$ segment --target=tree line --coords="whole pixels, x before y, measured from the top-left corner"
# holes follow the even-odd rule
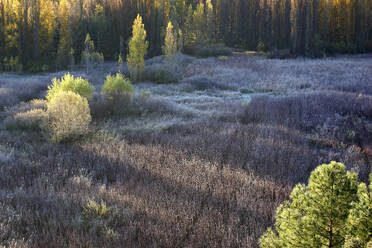
[[[161,53],[167,26],[171,20],[177,35],[177,40],[182,47],[200,42],[222,42],[229,46],[253,50],[257,49],[267,51],[281,49],[290,49],[293,54],[309,56],[321,56],[327,53],[337,53],[372,52],[372,0],[0,0],[0,64],[2,70],[15,70],[20,67],[28,70],[65,68],[71,63],[71,58],[80,63],[86,36],[88,32],[98,51],[108,60],[116,59],[122,54],[126,54],[127,46],[131,33],[131,25],[138,14],[142,15],[149,45],[149,56],[153,56]]]

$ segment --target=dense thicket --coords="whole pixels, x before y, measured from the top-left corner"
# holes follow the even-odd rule
[[[29,70],[40,68],[48,64],[53,69],[58,65],[66,66],[69,62],[71,54],[80,60],[86,34],[90,33],[98,52],[102,52],[106,59],[116,59],[120,53],[125,54],[126,44],[131,34],[131,26],[138,13],[143,17],[149,43],[149,56],[160,54],[167,24],[170,20],[178,32],[178,39],[182,41],[198,41],[208,39],[225,42],[228,46],[237,46],[248,49],[259,49],[269,50],[289,48],[295,53],[309,56],[320,55],[326,52],[372,52],[372,0],[109,0],[0,0],[0,57],[2,69],[19,70],[21,64]]]

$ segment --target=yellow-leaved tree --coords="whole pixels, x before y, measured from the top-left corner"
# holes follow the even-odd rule
[[[173,59],[175,54],[177,53],[178,49],[177,45],[177,41],[175,33],[173,29],[173,26],[171,22],[169,22],[167,26],[165,40],[163,48],[163,52],[168,62],[172,62]]]
[[[131,77],[133,81],[138,81],[140,80],[144,70],[144,56],[146,55],[148,47],[148,43],[146,40],[146,31],[142,22],[142,18],[139,13],[133,24],[132,31],[132,36],[129,42],[129,53],[127,56],[127,64]]]

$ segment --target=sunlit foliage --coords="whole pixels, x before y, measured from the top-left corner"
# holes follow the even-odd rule
[[[142,18],[139,14],[133,23],[132,30],[132,36],[129,42],[129,53],[127,56],[127,62],[131,77],[135,81],[140,80],[144,69],[144,57],[147,53],[148,46],[148,42],[146,40],[146,31],[142,22]]]
[[[89,100],[92,98],[93,88],[93,86],[86,80],[80,77],[75,77],[67,72],[60,80],[56,78],[55,77],[52,81],[52,85],[48,87],[46,98],[49,102],[50,101],[61,91],[65,92],[70,91],[75,93]]]
[[[365,184],[360,184],[358,190],[358,181],[357,174],[348,172],[343,164],[335,162],[328,164],[323,164],[311,173],[308,185],[299,184],[293,190],[290,197],[291,200],[285,202],[278,208],[276,217],[275,230],[269,229],[260,240],[260,246],[264,248],[269,247],[359,247],[365,247],[370,240],[372,231],[371,210],[372,209],[371,200]],[[348,235],[352,232],[352,236]]]

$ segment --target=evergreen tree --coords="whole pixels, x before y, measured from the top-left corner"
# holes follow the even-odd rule
[[[133,80],[136,81],[140,80],[144,69],[144,57],[147,53],[148,46],[148,42],[146,40],[146,31],[142,22],[142,18],[139,13],[133,24],[132,29],[132,36],[129,42],[129,53],[127,56],[127,63],[130,74]]]
[[[296,186],[290,196],[291,201],[285,201],[279,208],[276,216],[275,231],[270,228],[260,240],[260,245],[262,248],[271,247],[342,247],[345,240],[348,214],[352,204],[357,198],[358,181],[355,173],[346,172],[345,166],[342,163],[332,162],[329,164],[324,164],[320,166],[312,172],[307,186],[301,184]]]
[[[358,201],[353,204],[348,220],[349,240],[357,240],[362,246],[360,247],[365,247],[369,241],[372,245],[372,172],[370,175],[370,179],[369,192],[365,183],[360,183],[358,190]]]

